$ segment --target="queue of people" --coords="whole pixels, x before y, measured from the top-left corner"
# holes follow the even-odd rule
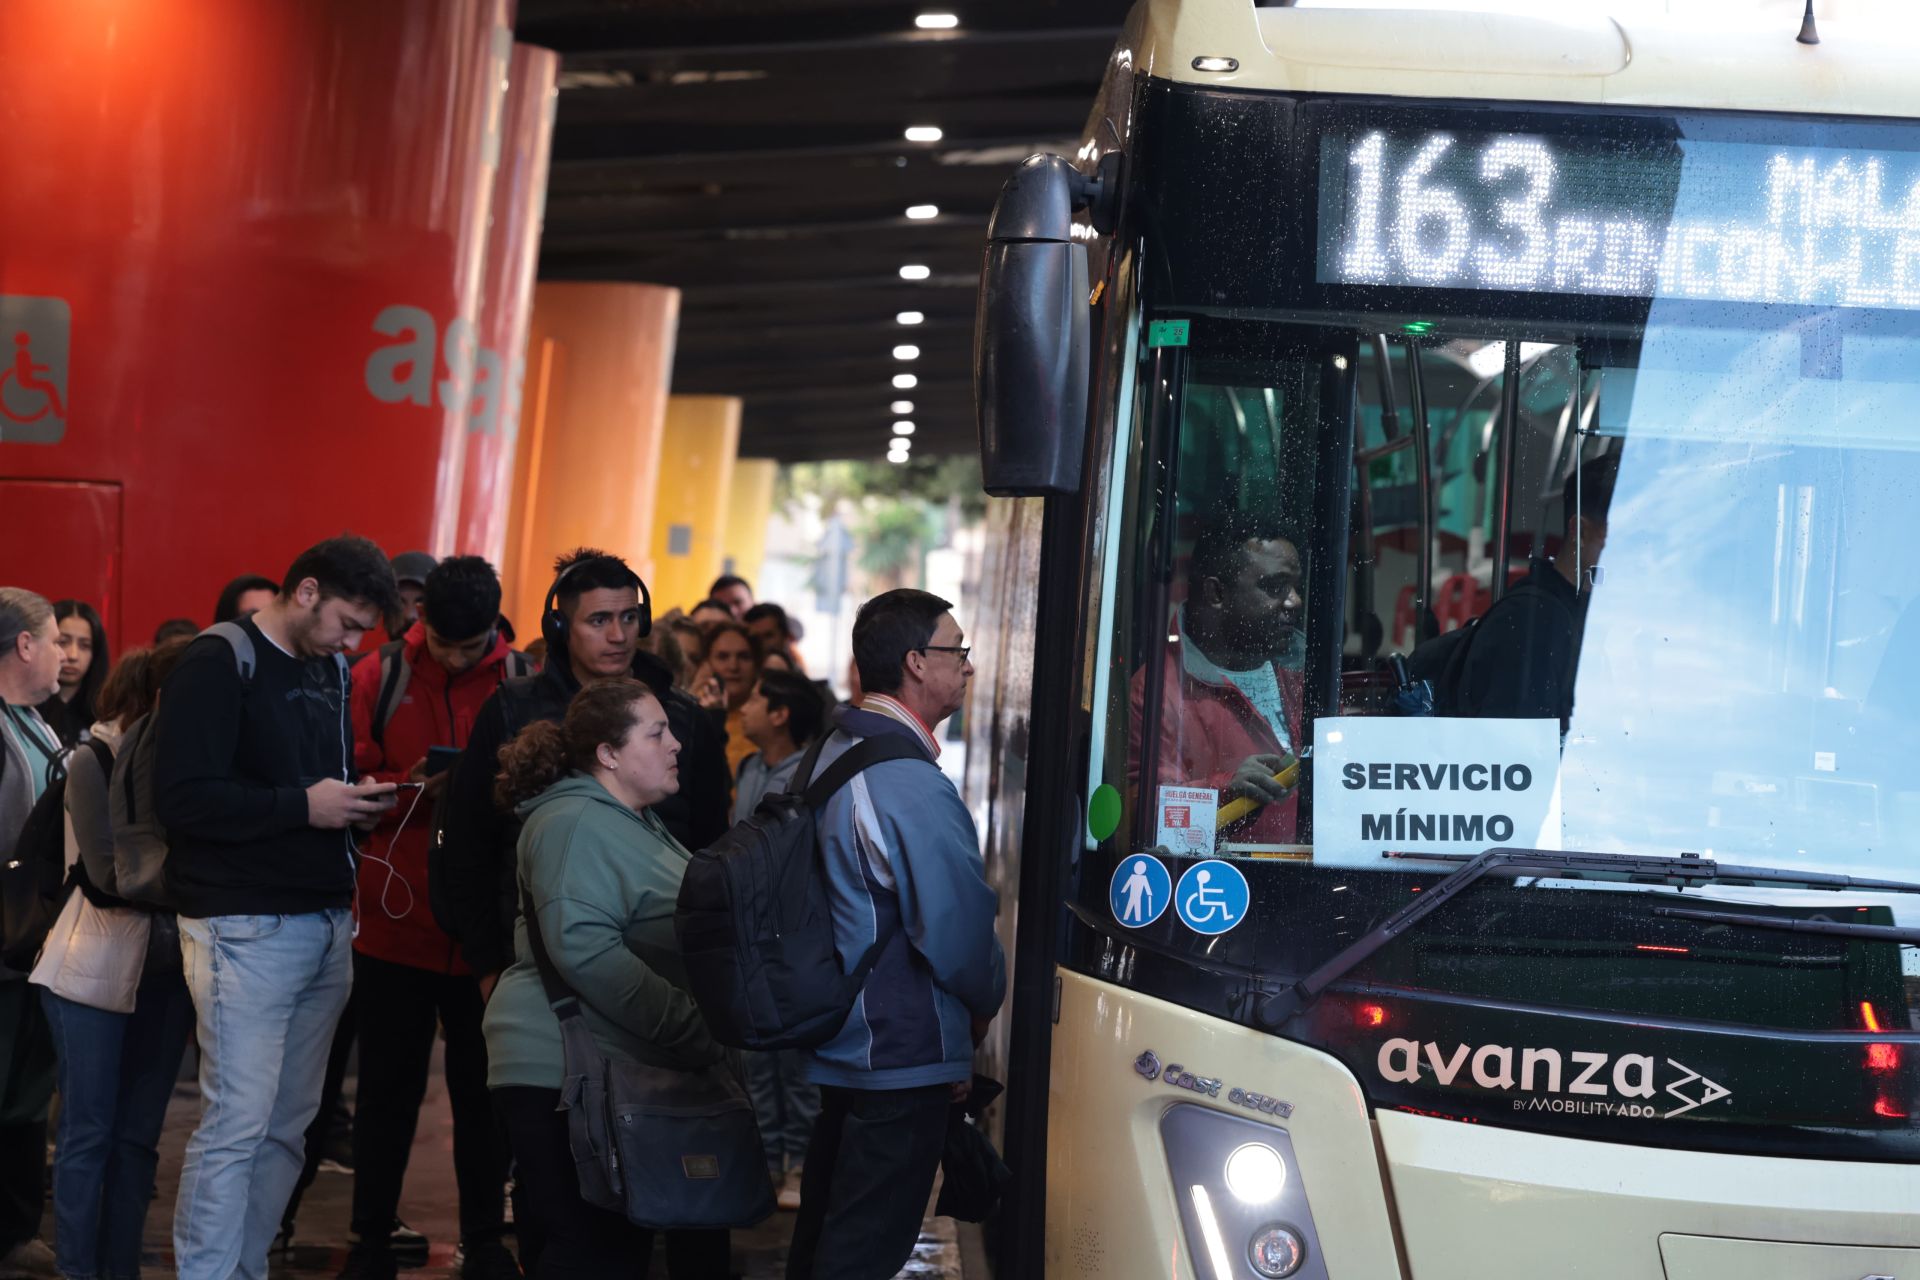
[[[645,584],[619,556],[585,547],[559,559],[531,656],[514,648],[495,569],[477,557],[387,556],[367,540],[343,535],[304,551],[280,578],[238,577],[221,592],[209,633],[180,618],[114,663],[96,610],[0,587],[0,855],[9,855],[44,794],[66,818],[64,898],[29,971],[0,968],[0,1022],[13,1048],[0,1062],[0,1277],[137,1277],[166,1104],[189,1040],[197,1045],[201,1106],[172,1208],[175,1266],[180,1277],[263,1277],[326,1147],[350,1045],[360,1062],[351,1134],[352,1218],[343,1278],[392,1277],[427,1245],[398,1214],[436,1035],[442,1035],[458,1189],[460,1274],[477,1277],[642,1275],[657,1233],[673,1277],[728,1275],[725,1229],[649,1230],[585,1197],[569,1142],[552,977],[576,991],[598,1053],[654,1067],[736,1071],[751,1101],[778,1208],[797,1212],[789,1277],[888,1277],[910,1254],[938,1164],[948,1111],[971,1080],[971,1052],[1005,993],[1005,967],[971,818],[937,760],[936,726],[960,707],[972,669],[948,603],[923,592],[891,591],[862,607],[852,638],[862,705],[841,707],[801,670],[788,615],[727,576],[692,611],[655,618]],[[883,1001],[857,1000],[843,1032],[819,1049],[737,1054],[716,1042],[688,989],[672,918],[687,861],[817,759],[821,768],[872,734],[897,734],[913,748],[834,796],[816,818],[829,891],[867,922],[836,939],[847,973],[874,943]],[[53,1247],[40,1240],[49,1100],[61,1096],[52,1163]]]

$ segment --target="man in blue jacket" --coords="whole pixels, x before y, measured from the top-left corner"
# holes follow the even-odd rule
[[[850,970],[878,939],[885,942],[842,1031],[811,1055],[807,1077],[821,1087],[821,1109],[805,1164],[800,1206],[786,1272],[788,1280],[887,1280],[912,1254],[940,1160],[950,1104],[967,1096],[973,1050],[1006,994],[1005,958],[994,930],[998,897],[985,881],[977,833],[956,789],[937,766],[936,727],[961,707],[973,668],[948,602],[926,592],[896,589],[867,601],[854,620],[853,647],[864,697],[860,707],[837,710],[816,773],[861,739],[878,734],[903,735],[924,754],[871,766],[834,794],[820,814],[819,829],[840,954]]]

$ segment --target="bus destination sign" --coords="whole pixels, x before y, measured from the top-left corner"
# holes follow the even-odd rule
[[[1409,127],[1333,129],[1321,136],[1317,278],[1321,283],[1734,301],[1856,308],[1920,309],[1920,154],[1677,137],[1631,140]]]

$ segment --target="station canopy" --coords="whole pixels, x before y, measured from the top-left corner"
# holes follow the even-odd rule
[[[1073,153],[1126,11],[1120,0],[519,0],[516,37],[563,55],[541,279],[664,283],[684,290],[672,384],[675,393],[740,395],[745,401],[741,454],[791,460],[881,457],[895,420],[913,421],[916,457],[975,449],[970,371],[974,301],[987,217],[1005,177],[1031,152]]]

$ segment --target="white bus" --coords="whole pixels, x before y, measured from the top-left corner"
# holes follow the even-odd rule
[[[1920,43],[1876,23],[1674,19],[1148,0],[1132,12],[1078,155],[1029,160],[1001,195],[983,273],[976,361],[987,488],[1046,499],[1009,522],[1028,542],[998,557],[1034,616],[972,716],[985,733],[1030,696],[1031,726],[993,743],[1001,829],[1022,804],[1006,1143],[1018,1177],[1001,1240],[1002,1275],[1461,1280],[1920,1280],[1920,267]]]

